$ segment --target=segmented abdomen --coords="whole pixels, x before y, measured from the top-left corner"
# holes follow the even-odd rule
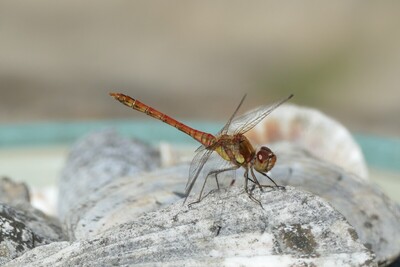
[[[159,111],[141,102],[126,95],[118,93],[110,93],[110,95],[120,102],[127,106],[132,108],[143,113],[170,125],[187,134],[203,145],[207,147],[211,145],[215,141],[215,137],[208,133],[196,130],[182,123]]]

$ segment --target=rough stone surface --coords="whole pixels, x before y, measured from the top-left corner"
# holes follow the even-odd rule
[[[59,215],[62,221],[66,217],[68,217],[67,213],[74,209],[77,205],[81,205],[82,209],[77,212],[85,212],[82,204],[87,202],[87,197],[116,179],[143,171],[154,169],[159,167],[159,156],[157,151],[147,146],[140,142],[123,137],[112,131],[105,131],[91,134],[83,138],[73,146],[70,152],[64,169],[61,176],[59,189]]]
[[[29,202],[29,191],[26,185],[22,183],[15,182],[8,178],[4,177],[0,179],[0,264],[3,264],[14,258],[35,247],[43,245],[48,243],[66,239],[62,231],[59,221],[55,218],[46,215],[42,212],[32,207]]]
[[[329,201],[333,207],[343,214],[350,223],[356,230],[362,242],[376,254],[379,265],[386,265],[396,259],[400,254],[400,233],[399,229],[400,221],[400,208],[398,204],[387,197],[377,185],[354,174],[348,173],[341,168],[316,158],[311,155],[304,150],[297,148],[290,144],[279,144],[272,146],[278,157],[278,162],[275,168],[271,171],[271,175],[278,184],[294,186],[300,189],[306,190],[320,196]]]
[[[75,205],[68,213],[64,220],[64,225],[71,240],[91,237],[100,233],[112,227],[129,221],[146,212],[152,211],[171,204],[181,199],[187,178],[188,170],[188,163],[176,166],[157,170],[147,173],[139,173],[133,176],[126,176],[116,179],[98,190],[94,193],[87,196],[85,202]]]
[[[400,254],[400,234],[397,230],[400,220],[399,206],[388,198],[372,183],[353,174],[350,174],[339,167],[316,158],[303,149],[289,143],[282,143],[269,146],[277,153],[278,160],[270,175],[278,184],[295,186],[323,197],[345,216],[348,221],[354,226],[363,243],[377,255],[376,259],[382,266],[391,262]],[[182,198],[188,174],[189,162],[168,168],[159,169],[149,172],[137,172],[131,176],[118,177],[85,196],[85,201],[74,205],[64,219],[65,227],[70,238],[75,239],[90,238],[106,230],[127,222],[147,212],[156,210],[166,206]],[[232,179],[232,172],[220,174],[219,179],[221,187],[228,187]],[[243,170],[236,171],[236,186],[243,189]],[[209,179],[205,191],[206,192],[216,188],[215,179]],[[192,193],[197,194],[202,184],[201,176]],[[93,188],[100,181],[92,178]],[[265,184],[270,184],[269,180],[258,177]],[[210,165],[218,165],[221,161],[215,163],[210,159]],[[70,190],[76,186],[73,184],[69,184]]]
[[[64,236],[59,223],[56,219],[48,217],[40,211],[36,210],[27,204],[21,209],[17,209],[6,204],[0,203],[0,264],[4,264],[10,260],[21,255],[25,252],[35,247],[40,246],[55,241],[63,240]]]
[[[285,190],[254,191],[254,196],[262,202],[264,209],[250,199],[242,189],[233,187],[227,190],[214,191],[197,204],[188,207],[182,205],[182,200],[166,208],[144,214],[128,223],[110,229],[90,239],[76,241],[72,244],[64,243],[55,243],[29,251],[4,266],[126,266],[130,265],[141,266],[260,266],[375,266],[374,257],[368,249],[360,243],[354,229],[345,218],[322,199],[312,194],[299,191],[289,187]]]

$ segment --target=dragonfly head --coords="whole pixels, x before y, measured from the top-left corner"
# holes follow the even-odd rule
[[[275,164],[276,160],[276,155],[267,147],[262,146],[257,152],[255,158],[255,162],[254,167],[257,171],[262,172],[267,172],[273,168]]]

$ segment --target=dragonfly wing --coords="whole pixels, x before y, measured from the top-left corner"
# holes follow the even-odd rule
[[[196,153],[202,151],[206,149],[207,148],[203,145],[200,145],[195,151]]]
[[[192,160],[189,171],[189,177],[185,190],[186,197],[189,195],[195,183],[205,164],[210,156],[214,151],[201,148],[196,149],[199,150]]]
[[[231,116],[227,122],[217,135],[219,135],[226,134],[228,131],[230,125],[237,113],[239,109],[244,101],[246,97],[246,93],[242,98],[239,104],[232,115]]]
[[[235,118],[231,123],[229,129],[228,134],[243,134],[245,133],[254,127],[263,119],[279,106],[294,96],[292,94],[286,98],[276,102],[271,105],[259,107],[244,114]]]

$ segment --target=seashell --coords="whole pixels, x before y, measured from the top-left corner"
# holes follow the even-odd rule
[[[355,231],[345,218],[320,197],[289,187],[285,190],[258,191],[254,189],[254,195],[265,205],[263,209],[238,188],[233,187],[228,190],[213,191],[200,202],[190,207],[182,206],[182,200],[163,209],[147,213],[129,222],[110,229],[92,238],[85,240],[78,240],[69,245],[63,242],[31,250],[4,266],[133,266],[304,266],[377,266],[372,253],[359,242]]]
[[[271,143],[281,141],[288,141],[301,147],[307,150],[313,155],[326,161],[331,162],[341,167],[348,172],[353,173],[362,178],[368,179],[368,171],[362,151],[348,130],[343,125],[319,111],[315,109],[288,104],[284,104],[270,114],[250,131],[245,135],[253,142],[259,144]]]

